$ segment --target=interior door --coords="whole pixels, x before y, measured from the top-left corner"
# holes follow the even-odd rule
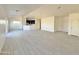
[[[73,35],[78,35],[79,37],[79,14],[74,14],[72,15],[71,24],[71,31]]]

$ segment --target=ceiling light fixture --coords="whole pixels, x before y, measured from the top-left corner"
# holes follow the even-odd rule
[[[19,12],[21,10],[16,10],[16,12]]]
[[[60,6],[56,9],[61,9],[61,6]]]

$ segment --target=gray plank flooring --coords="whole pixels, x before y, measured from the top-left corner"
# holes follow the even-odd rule
[[[5,36],[6,38],[6,39],[0,54],[3,55],[66,55],[75,54],[79,54],[79,37],[68,35],[67,33],[59,32],[54,32],[40,31],[17,31],[9,33]]]

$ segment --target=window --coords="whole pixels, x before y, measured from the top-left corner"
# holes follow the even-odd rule
[[[13,30],[17,30],[22,29],[22,22],[20,21],[12,21],[10,24],[10,29]]]
[[[13,24],[21,24],[21,22],[19,21],[13,21]]]
[[[0,20],[0,24],[6,24],[6,21],[4,20]]]

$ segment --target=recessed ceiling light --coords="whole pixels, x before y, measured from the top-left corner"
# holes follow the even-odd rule
[[[21,10],[16,10],[16,12],[19,12]]]
[[[60,6],[56,9],[61,9],[61,6]]]

